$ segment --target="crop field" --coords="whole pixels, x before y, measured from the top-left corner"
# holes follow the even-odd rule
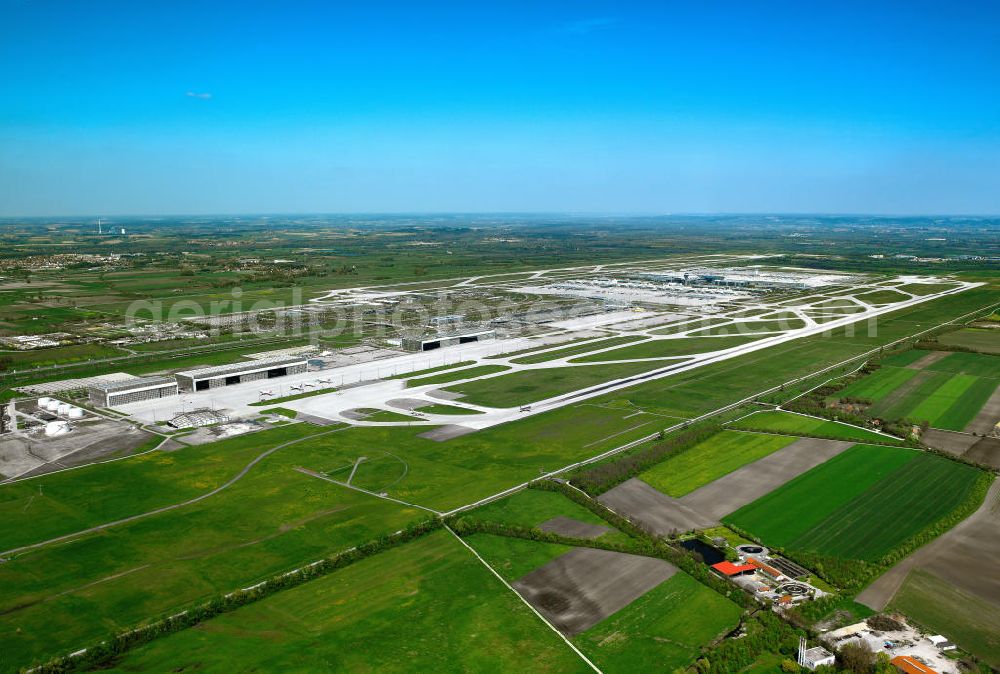
[[[752,335],[733,335],[735,336],[705,337],[686,337],[651,340],[630,346],[572,359],[572,363],[584,363],[651,358],[668,358],[727,349],[754,341],[761,337]]]
[[[671,457],[639,475],[640,479],[665,494],[678,498],[745,465],[770,454],[794,442],[795,437],[726,430],[676,455]]]
[[[52,545],[15,556],[0,566],[0,653],[8,654],[11,666],[26,666],[33,660],[68,653],[106,636],[111,632],[241,587],[399,529],[426,513],[338,486],[298,472],[296,467],[309,462],[311,452],[303,442],[270,455],[230,488],[198,503],[124,524],[59,545]]]
[[[677,573],[624,608],[574,638],[574,643],[600,667],[610,672],[672,671],[693,661],[703,645],[733,628],[739,621],[741,610],[739,606],[683,573]]]
[[[987,354],[1000,355],[1000,328],[965,328],[942,335],[937,339],[943,344],[968,348]]]
[[[116,666],[122,671],[246,670],[271,669],[306,671],[450,672],[491,670],[502,664],[504,670],[578,672],[591,670],[512,593],[503,586],[475,557],[447,532],[438,532],[362,561],[330,575],[211,620],[201,626],[160,639],[125,656]]]
[[[754,534],[769,545],[841,558],[874,561],[956,508],[969,496],[981,471],[936,456],[907,449],[882,446],[858,445],[789,482],[769,494],[725,517],[724,521]]]
[[[496,377],[468,382],[449,387],[447,391],[463,394],[462,401],[495,407],[512,407],[538,401],[591,386],[665,367],[668,362],[638,362],[585,366],[571,366],[547,368],[543,370],[523,370]]]
[[[975,417],[1000,383],[997,368],[1000,364],[1000,358],[979,354],[953,352],[916,370],[918,363],[931,352],[914,350],[888,357],[880,369],[837,392],[831,399],[846,397],[864,398],[874,402],[870,414],[891,420],[904,418],[916,421],[927,421],[932,427],[960,431]]]
[[[760,431],[792,435],[800,435],[850,441],[888,444],[899,444],[903,441],[891,436],[883,435],[851,425],[782,411],[765,411],[755,413],[732,423],[730,427],[752,431]]]
[[[991,378],[1000,379],[1000,357],[986,354],[956,352],[948,355],[944,358],[929,366],[925,369],[957,374],[965,374]]]
[[[867,399],[875,402],[879,401],[914,377],[919,371],[914,369],[890,367],[883,366],[873,373],[849,385],[836,393],[835,398],[844,397],[849,397]]]
[[[938,633],[947,634],[950,640],[965,649],[978,655],[994,668],[1000,667],[1000,607],[977,596],[940,579],[931,573],[917,569],[909,574],[888,608],[900,611],[911,617],[924,627]]]

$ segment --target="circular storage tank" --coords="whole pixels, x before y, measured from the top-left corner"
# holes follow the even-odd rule
[[[69,418],[76,419],[83,418],[84,414],[83,410],[78,407],[70,407],[68,414]]]
[[[50,402],[51,398],[46,396],[44,397],[40,397],[37,402],[38,407],[41,408],[45,408],[48,403]]]
[[[64,416],[68,415],[71,405],[64,403],[60,403],[57,408],[57,414]]]
[[[50,399],[45,406],[46,410],[51,411],[56,411],[61,403],[55,399]]]
[[[68,422],[64,421],[53,421],[45,425],[45,435],[50,437],[62,435],[68,433],[70,429]]]

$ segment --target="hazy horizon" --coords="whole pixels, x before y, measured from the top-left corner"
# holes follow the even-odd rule
[[[232,3],[35,0],[0,4],[0,111],[0,216],[244,214],[253,213],[749,213],[995,216],[1000,210],[1000,4],[978,2],[778,3],[753,8],[731,0],[714,3],[424,3]]]

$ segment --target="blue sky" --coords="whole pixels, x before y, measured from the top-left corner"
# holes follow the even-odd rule
[[[0,215],[288,212],[543,211],[642,213],[723,212],[1000,213],[1000,3],[959,1],[635,2],[242,2],[0,0]]]

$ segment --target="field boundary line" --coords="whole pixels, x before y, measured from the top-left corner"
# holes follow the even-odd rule
[[[598,674],[604,673],[564,635],[553,625],[519,593],[473,548],[466,542],[446,524],[445,528],[489,570],[505,587],[516,595],[521,602],[525,605],[546,625],[554,632],[585,662]]]

